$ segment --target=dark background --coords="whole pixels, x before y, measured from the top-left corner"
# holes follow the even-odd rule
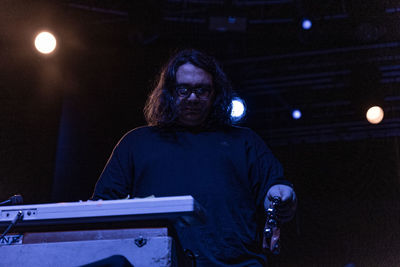
[[[295,220],[283,227],[282,254],[272,260],[278,266],[344,266],[351,262],[358,266],[398,266],[400,262],[399,221],[400,157],[399,83],[400,79],[400,1],[354,0],[330,1],[308,0],[234,1],[215,0],[111,1],[28,1],[2,0],[0,5],[0,195],[3,200],[16,193],[21,193],[26,203],[40,203],[85,200],[90,197],[95,183],[117,141],[128,130],[144,124],[142,109],[161,67],[174,52],[182,48],[199,48],[215,56],[231,78],[236,91],[246,102],[248,110],[246,118],[240,125],[252,128],[264,138],[284,166],[287,177],[294,183],[299,200],[299,210]],[[49,30],[56,35],[58,46],[54,54],[46,56],[37,53],[33,45],[34,36],[41,30]],[[365,118],[365,108],[372,103],[381,104],[385,111],[385,118],[380,125],[370,125]],[[300,22],[306,16],[313,20],[313,27],[307,31],[301,29]],[[304,117],[295,122],[291,117],[292,108],[301,108]]]

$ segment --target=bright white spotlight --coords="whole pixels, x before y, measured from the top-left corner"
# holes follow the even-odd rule
[[[293,119],[297,120],[301,118],[302,114],[300,110],[296,109],[292,111],[292,115]]]
[[[308,30],[312,27],[312,23],[311,20],[307,19],[303,19],[302,22],[302,27],[304,30]]]
[[[369,123],[370,122],[372,124],[378,124],[382,121],[384,116],[384,112],[382,108],[378,106],[374,106],[370,108],[369,108],[366,114],[366,117]]]
[[[244,102],[244,101],[240,98],[237,97],[233,99],[231,104],[232,106],[231,117],[232,121],[237,122],[241,120],[244,117],[246,110]]]
[[[38,34],[35,39],[35,46],[37,50],[41,53],[46,54],[53,52],[56,47],[56,41],[55,36],[48,32],[42,32]]]

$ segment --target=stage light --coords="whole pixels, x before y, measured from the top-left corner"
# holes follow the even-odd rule
[[[384,112],[382,108],[379,106],[374,106],[370,108],[369,108],[366,114],[366,117],[369,123],[370,122],[372,124],[378,124],[382,121],[384,116]]]
[[[292,115],[293,119],[297,120],[301,118],[302,114],[300,110],[296,109],[292,111]]]
[[[56,43],[57,43],[55,38],[54,35],[48,32],[42,32],[38,34],[35,39],[35,46],[37,50],[41,53],[46,54],[48,54],[54,51],[56,47]]]
[[[237,122],[241,120],[245,115],[246,111],[245,103],[244,102],[241,98],[236,97],[232,100],[231,107],[232,105],[231,117],[232,121]]]
[[[312,27],[312,23],[311,20],[305,18],[305,19],[302,20],[302,27],[304,30],[308,30]]]

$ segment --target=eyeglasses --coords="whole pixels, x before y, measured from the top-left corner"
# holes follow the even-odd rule
[[[210,95],[212,91],[212,88],[209,86],[194,87],[184,86],[177,86],[176,88],[176,92],[179,97],[181,97],[185,98],[189,96],[193,93],[195,93],[196,96],[201,99],[207,99]]]

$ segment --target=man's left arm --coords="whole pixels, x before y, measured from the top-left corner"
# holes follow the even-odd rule
[[[297,205],[297,199],[291,183],[284,178],[284,174],[282,166],[275,156],[272,153],[265,143],[257,134],[250,130],[249,133],[252,138],[250,144],[251,144],[247,154],[248,159],[250,163],[250,176],[252,183],[253,192],[256,196],[256,202],[260,207],[264,202],[264,211],[271,207],[273,197],[279,197],[282,204],[276,207],[279,222],[286,222],[292,219],[294,216]]]

